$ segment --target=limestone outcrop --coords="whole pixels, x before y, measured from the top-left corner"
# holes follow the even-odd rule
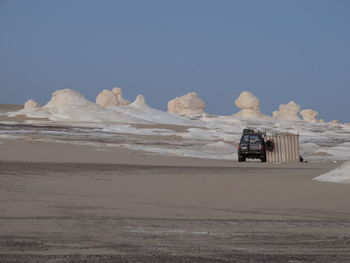
[[[124,105],[128,105],[131,103],[130,102],[122,97],[122,89],[120,88],[113,88],[112,91],[104,89],[101,93],[100,92],[96,98],[96,104],[100,105],[102,107],[106,107]]]
[[[285,104],[281,104],[278,111],[274,111],[272,114],[273,118],[284,120],[300,120],[299,114],[300,110],[300,105],[297,104],[293,101],[288,102],[290,103]]]
[[[40,104],[35,101],[31,99],[27,101],[26,101],[24,105],[24,109],[30,109],[35,110],[40,108],[41,107]]]
[[[140,95],[137,96],[135,100],[135,101],[130,104],[129,105],[133,107],[149,107],[148,104],[147,104],[144,96],[140,94]]]
[[[169,101],[167,105],[168,107],[168,112],[175,113],[175,114],[192,116],[195,115],[201,115],[204,113],[205,107],[206,106],[204,101],[200,98],[198,96],[195,92],[191,92],[181,97],[177,97]]]
[[[316,117],[318,116],[318,112],[314,110],[310,109],[305,109],[301,111],[300,110],[300,115],[301,115],[304,121],[311,122],[317,122],[317,121]]]
[[[129,105],[130,103],[131,102],[123,98],[123,93],[121,88],[115,87],[117,88],[113,88],[112,91],[115,95],[117,98],[119,104],[117,105]]]
[[[260,102],[258,98],[253,94],[251,92],[245,91],[243,91],[235,101],[235,105],[241,110],[233,116],[235,116],[241,118],[263,118],[267,117],[267,116],[261,113],[260,110]]]

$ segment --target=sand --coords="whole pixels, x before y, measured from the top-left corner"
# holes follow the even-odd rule
[[[318,163],[272,164],[255,162],[239,163],[233,160],[218,160],[164,156],[118,147],[108,147],[84,144],[68,143],[70,138],[65,138],[66,142],[42,140],[33,132],[32,137],[0,140],[0,262],[348,262],[350,253],[350,184],[322,183],[311,179],[336,167],[341,163]]]
[[[0,257],[3,262],[78,262],[83,259],[87,262],[288,262],[346,262],[350,255],[350,199],[350,185],[322,183],[310,179],[337,166],[333,163],[265,164],[254,162],[240,163],[236,162],[150,155],[145,153],[113,147],[113,159],[110,152],[96,151],[93,147],[77,145],[2,140],[0,160],[1,199],[0,216]]]

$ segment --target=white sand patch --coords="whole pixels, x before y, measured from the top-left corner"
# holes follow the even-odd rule
[[[312,179],[315,180],[324,182],[341,183],[350,183],[350,162],[345,162],[344,164],[337,168],[327,173],[314,178]]]

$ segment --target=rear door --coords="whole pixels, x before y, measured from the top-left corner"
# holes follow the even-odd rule
[[[241,149],[243,152],[247,152],[249,149],[249,136],[251,135],[245,134],[247,135],[243,135],[241,139],[240,145]]]
[[[260,136],[255,134],[251,134],[249,140],[249,150],[252,151],[259,151],[261,148],[261,141],[262,143]]]

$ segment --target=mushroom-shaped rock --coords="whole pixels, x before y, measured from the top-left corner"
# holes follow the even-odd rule
[[[114,93],[118,100],[118,105],[129,105],[130,103],[131,102],[123,98],[122,93],[123,95],[122,90],[122,89],[117,87],[115,88],[113,88],[112,91]]]
[[[279,107],[279,111],[274,111],[272,115],[273,115],[274,118],[285,120],[300,120],[300,118],[298,115],[300,111],[300,106],[293,101],[290,102],[286,104],[281,104]]]
[[[135,100],[135,101],[128,105],[135,107],[149,107],[145,101],[145,97],[142,95],[138,95]]]
[[[236,117],[243,118],[257,118],[266,117],[265,115],[260,112],[260,102],[258,98],[250,92],[246,91],[243,91],[235,101],[236,106],[241,110],[239,112],[235,114]]]
[[[119,103],[117,96],[112,91],[104,89],[101,93],[100,92],[96,98],[96,104],[100,105],[102,107],[116,106],[120,104]]]
[[[39,109],[41,106],[35,101],[31,99],[25,102],[27,103],[24,104],[24,108],[27,109]]]
[[[168,105],[168,112],[169,112],[181,115],[201,115],[204,113],[205,107],[206,106],[203,100],[200,98],[198,96],[195,92],[191,92],[181,97],[177,97],[174,99],[169,101],[167,107]]]
[[[310,109],[305,109],[301,111],[300,110],[300,115],[301,115],[304,121],[311,122],[317,122],[317,121],[316,117],[318,116],[318,112],[314,110]]]

